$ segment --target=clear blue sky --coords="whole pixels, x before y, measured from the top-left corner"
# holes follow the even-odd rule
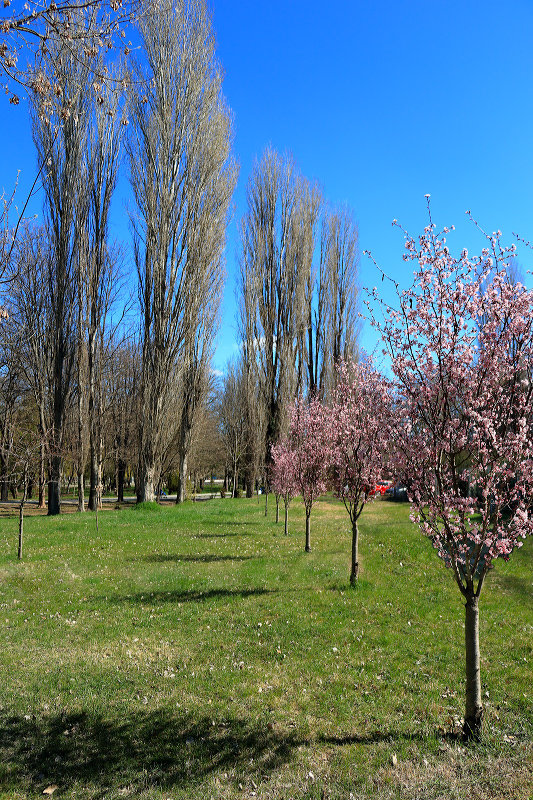
[[[403,244],[400,232],[390,226],[394,217],[415,234],[426,224],[424,193],[431,193],[434,218],[439,225],[456,224],[457,232],[448,239],[450,246],[477,251],[483,246],[479,235],[464,220],[467,207],[487,230],[501,229],[511,242],[511,231],[533,240],[533,3],[529,0],[501,2],[470,0],[330,0],[326,3],[311,0],[272,0],[268,3],[211,0],[219,57],[225,71],[225,94],[235,116],[235,151],[241,168],[227,250],[228,280],[215,365],[220,369],[235,349],[235,267],[238,243],[235,223],[243,213],[246,182],[255,157],[270,143],[281,151],[291,151],[304,175],[318,180],[331,203],[346,202],[352,207],[359,224],[361,250],[370,249],[382,267],[407,287],[411,274],[402,260]],[[18,168],[22,169],[19,198],[30,183],[35,165],[25,104],[13,108],[5,103],[1,109],[0,185],[10,187]],[[360,284],[373,286],[378,280],[371,263],[361,257]],[[128,238],[122,199],[115,210],[115,235]],[[361,343],[369,350],[374,346],[373,332],[365,325]],[[520,252],[521,265],[527,269],[533,264],[533,251]]]

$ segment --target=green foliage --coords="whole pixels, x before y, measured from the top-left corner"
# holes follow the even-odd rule
[[[145,502],[136,503],[134,507],[133,507],[135,511],[139,511],[143,512],[148,511],[160,511],[160,506],[157,502],[153,501],[143,501]]]
[[[407,506],[378,501],[368,506],[362,518],[361,575],[356,591],[348,587],[350,535],[344,508],[332,499],[321,500],[313,511],[313,553],[304,554],[304,517],[298,501],[291,505],[289,537],[274,522],[274,502],[265,520],[263,497],[168,506],[135,507],[100,513],[98,534],[93,514],[26,518],[26,555],[20,564],[16,558],[17,519],[0,518],[1,643],[0,652],[0,799],[30,800],[54,783],[61,798],[163,800],[260,797],[269,800],[309,798],[444,798],[528,798],[531,792],[533,713],[531,690],[533,541],[490,572],[481,605],[481,656],[486,725],[483,746],[465,749],[453,738],[463,714],[463,608],[451,576],[409,520]]]

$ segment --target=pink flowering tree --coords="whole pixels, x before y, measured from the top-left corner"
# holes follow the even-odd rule
[[[298,492],[295,475],[296,455],[290,446],[288,440],[284,439],[271,449],[272,456],[271,485],[277,497],[283,497],[285,515],[284,520],[284,533],[288,536],[288,512],[291,500],[296,496]]]
[[[358,547],[359,537],[358,520],[368,500],[373,499],[376,484],[382,480],[389,450],[392,404],[390,383],[373,366],[369,359],[356,364],[339,366],[338,383],[329,417],[328,458],[332,468],[335,494],[343,501],[351,522],[352,538],[350,584],[356,585],[359,570]]]
[[[418,264],[413,287],[399,293],[399,309],[387,309],[383,323],[376,322],[392,363],[403,420],[395,443],[399,465],[410,478],[414,516],[453,575],[465,602],[466,704],[463,732],[465,739],[480,737],[482,721],[479,638],[479,598],[486,576],[498,558],[507,559],[533,529],[532,503],[533,495],[533,293],[520,284],[509,281],[509,263],[515,247],[503,248],[499,232],[486,236],[486,246],[479,257],[471,258],[465,250],[454,259],[446,244],[447,228],[438,234],[429,215],[429,224],[417,241],[406,234],[404,259]]]
[[[316,499],[326,491],[327,462],[325,457],[327,432],[326,419],[326,411],[318,399],[307,401],[300,399],[295,402],[290,412],[289,444],[294,454],[294,479],[296,490],[302,496],[306,514],[305,533],[305,551],[310,553],[310,518],[312,507]]]

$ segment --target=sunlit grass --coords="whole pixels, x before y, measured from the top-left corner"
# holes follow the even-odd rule
[[[93,514],[27,518],[24,561],[16,563],[16,519],[0,519],[0,559],[2,642],[0,653],[0,798],[31,798],[53,784],[61,797],[226,798],[256,796],[266,798],[445,798],[531,797],[533,542],[490,573],[481,600],[481,647],[485,721],[484,744],[465,750],[454,737],[463,713],[463,609],[458,589],[429,543],[408,520],[408,506],[376,501],[361,515],[360,580],[356,590],[349,589],[349,526],[345,508],[328,498],[317,504],[312,513],[312,553],[304,554],[304,516],[296,500],[291,508],[289,537],[274,522],[274,501],[265,520],[263,500],[218,500],[181,506],[110,511],[100,514],[98,535]]]

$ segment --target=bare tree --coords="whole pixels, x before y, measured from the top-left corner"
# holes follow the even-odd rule
[[[269,147],[254,168],[247,187],[247,210],[241,224],[241,240],[242,244],[240,270],[241,330],[246,361],[255,377],[264,411],[265,425],[263,448],[266,482],[272,444],[277,440],[282,427],[282,412],[285,402],[294,395],[301,370],[297,366],[298,344],[301,340],[305,291],[311,268],[315,222],[320,200],[318,190],[298,173],[291,159],[281,157]]]
[[[147,69],[137,66],[137,83],[144,86],[132,100],[131,115],[133,124],[128,146],[132,185],[138,213],[132,218],[142,320],[142,355],[139,465],[137,472],[137,497],[139,501],[154,499],[167,437],[166,419],[173,402],[174,381],[191,329],[195,330],[203,298],[197,287],[202,284],[206,271],[219,268],[229,205],[236,178],[236,170],[230,155],[231,139],[231,116],[222,95],[222,79],[215,57],[215,46],[210,20],[202,0],[184,1],[158,0],[140,21],[140,32],[146,54]]]
[[[0,475],[0,499],[3,503],[8,500],[10,485],[12,485],[12,469],[13,453],[17,422],[23,397],[25,393],[22,381],[22,372],[17,352],[17,329],[13,319],[4,321],[0,329]]]
[[[119,43],[126,37],[125,28],[141,10],[141,0],[27,0],[24,5],[4,0],[0,20],[0,69],[9,82],[4,87],[11,103],[17,105],[20,97],[10,88],[15,83],[40,95],[41,99],[52,111],[55,103],[50,100],[62,86],[60,75],[62,68],[60,51],[71,48],[91,73],[95,90],[109,77],[100,57],[102,52]],[[52,57],[52,70],[42,70],[41,63],[43,56]],[[85,21],[83,25],[77,24],[81,15]]]
[[[86,194],[85,157],[89,111],[89,94],[79,89],[88,80],[88,71],[72,47],[61,47],[61,52],[57,54],[61,68],[58,78],[61,91],[57,98],[57,104],[62,110],[61,125],[53,125],[36,102],[33,107],[33,135],[40,163],[46,164],[42,176],[50,251],[47,279],[50,287],[51,348],[53,393],[51,415],[51,430],[52,434],[48,489],[48,514],[60,513],[60,490],[63,429],[66,410],[71,398],[76,350],[76,298],[77,286],[76,271],[80,249],[81,234],[86,216]]]
[[[242,466],[247,440],[247,405],[246,382],[246,367],[241,358],[237,363],[230,362],[227,367],[219,397],[218,410],[221,431],[225,447],[227,464],[230,468],[232,477],[232,496],[237,497],[239,471]]]
[[[358,230],[353,215],[346,206],[326,213],[322,223],[321,252],[321,270],[326,282],[326,317],[325,321],[327,346],[325,352],[325,376],[330,392],[336,382],[337,369],[340,363],[353,361],[357,354],[357,340],[359,329],[357,306],[358,296],[357,274],[359,261],[358,238]]]
[[[46,465],[48,458],[48,441],[51,413],[53,379],[52,374],[52,301],[50,295],[52,287],[48,280],[52,255],[46,228],[25,224],[21,234],[17,238],[12,256],[12,279],[10,283],[10,301],[12,317],[17,327],[18,361],[23,372],[25,381],[32,393],[36,409],[38,438],[39,442],[38,504],[41,509],[46,505],[45,495]]]
[[[211,387],[210,374],[210,366],[217,327],[219,309],[223,288],[224,271],[220,263],[221,253],[215,251],[209,260],[209,253],[204,254],[212,268],[202,271],[198,270],[199,278],[196,289],[199,301],[199,309],[196,321],[191,320],[188,326],[188,340],[185,346],[184,365],[181,375],[181,412],[179,424],[179,476],[176,503],[183,502],[185,495],[188,456],[191,449],[193,431],[206,397]],[[225,232],[221,231],[220,242]]]
[[[116,184],[123,128],[115,95],[104,91],[101,104],[95,104],[88,139],[87,168],[89,197],[85,246],[80,254],[80,288],[85,305],[84,312],[87,359],[87,402],[90,460],[90,486],[88,508],[94,511],[101,502],[101,474],[103,453],[102,414],[102,366],[109,314],[117,287],[117,265],[121,256],[116,249],[110,247],[108,240],[108,222],[111,200]]]
[[[140,349],[136,340],[132,337],[128,337],[111,348],[111,352],[107,359],[107,373],[106,384],[110,397],[108,403],[108,415],[110,422],[110,441],[108,446],[109,452],[113,454],[116,490],[118,502],[124,502],[124,489],[127,472],[132,473],[137,460],[137,422],[139,411],[139,373]]]

